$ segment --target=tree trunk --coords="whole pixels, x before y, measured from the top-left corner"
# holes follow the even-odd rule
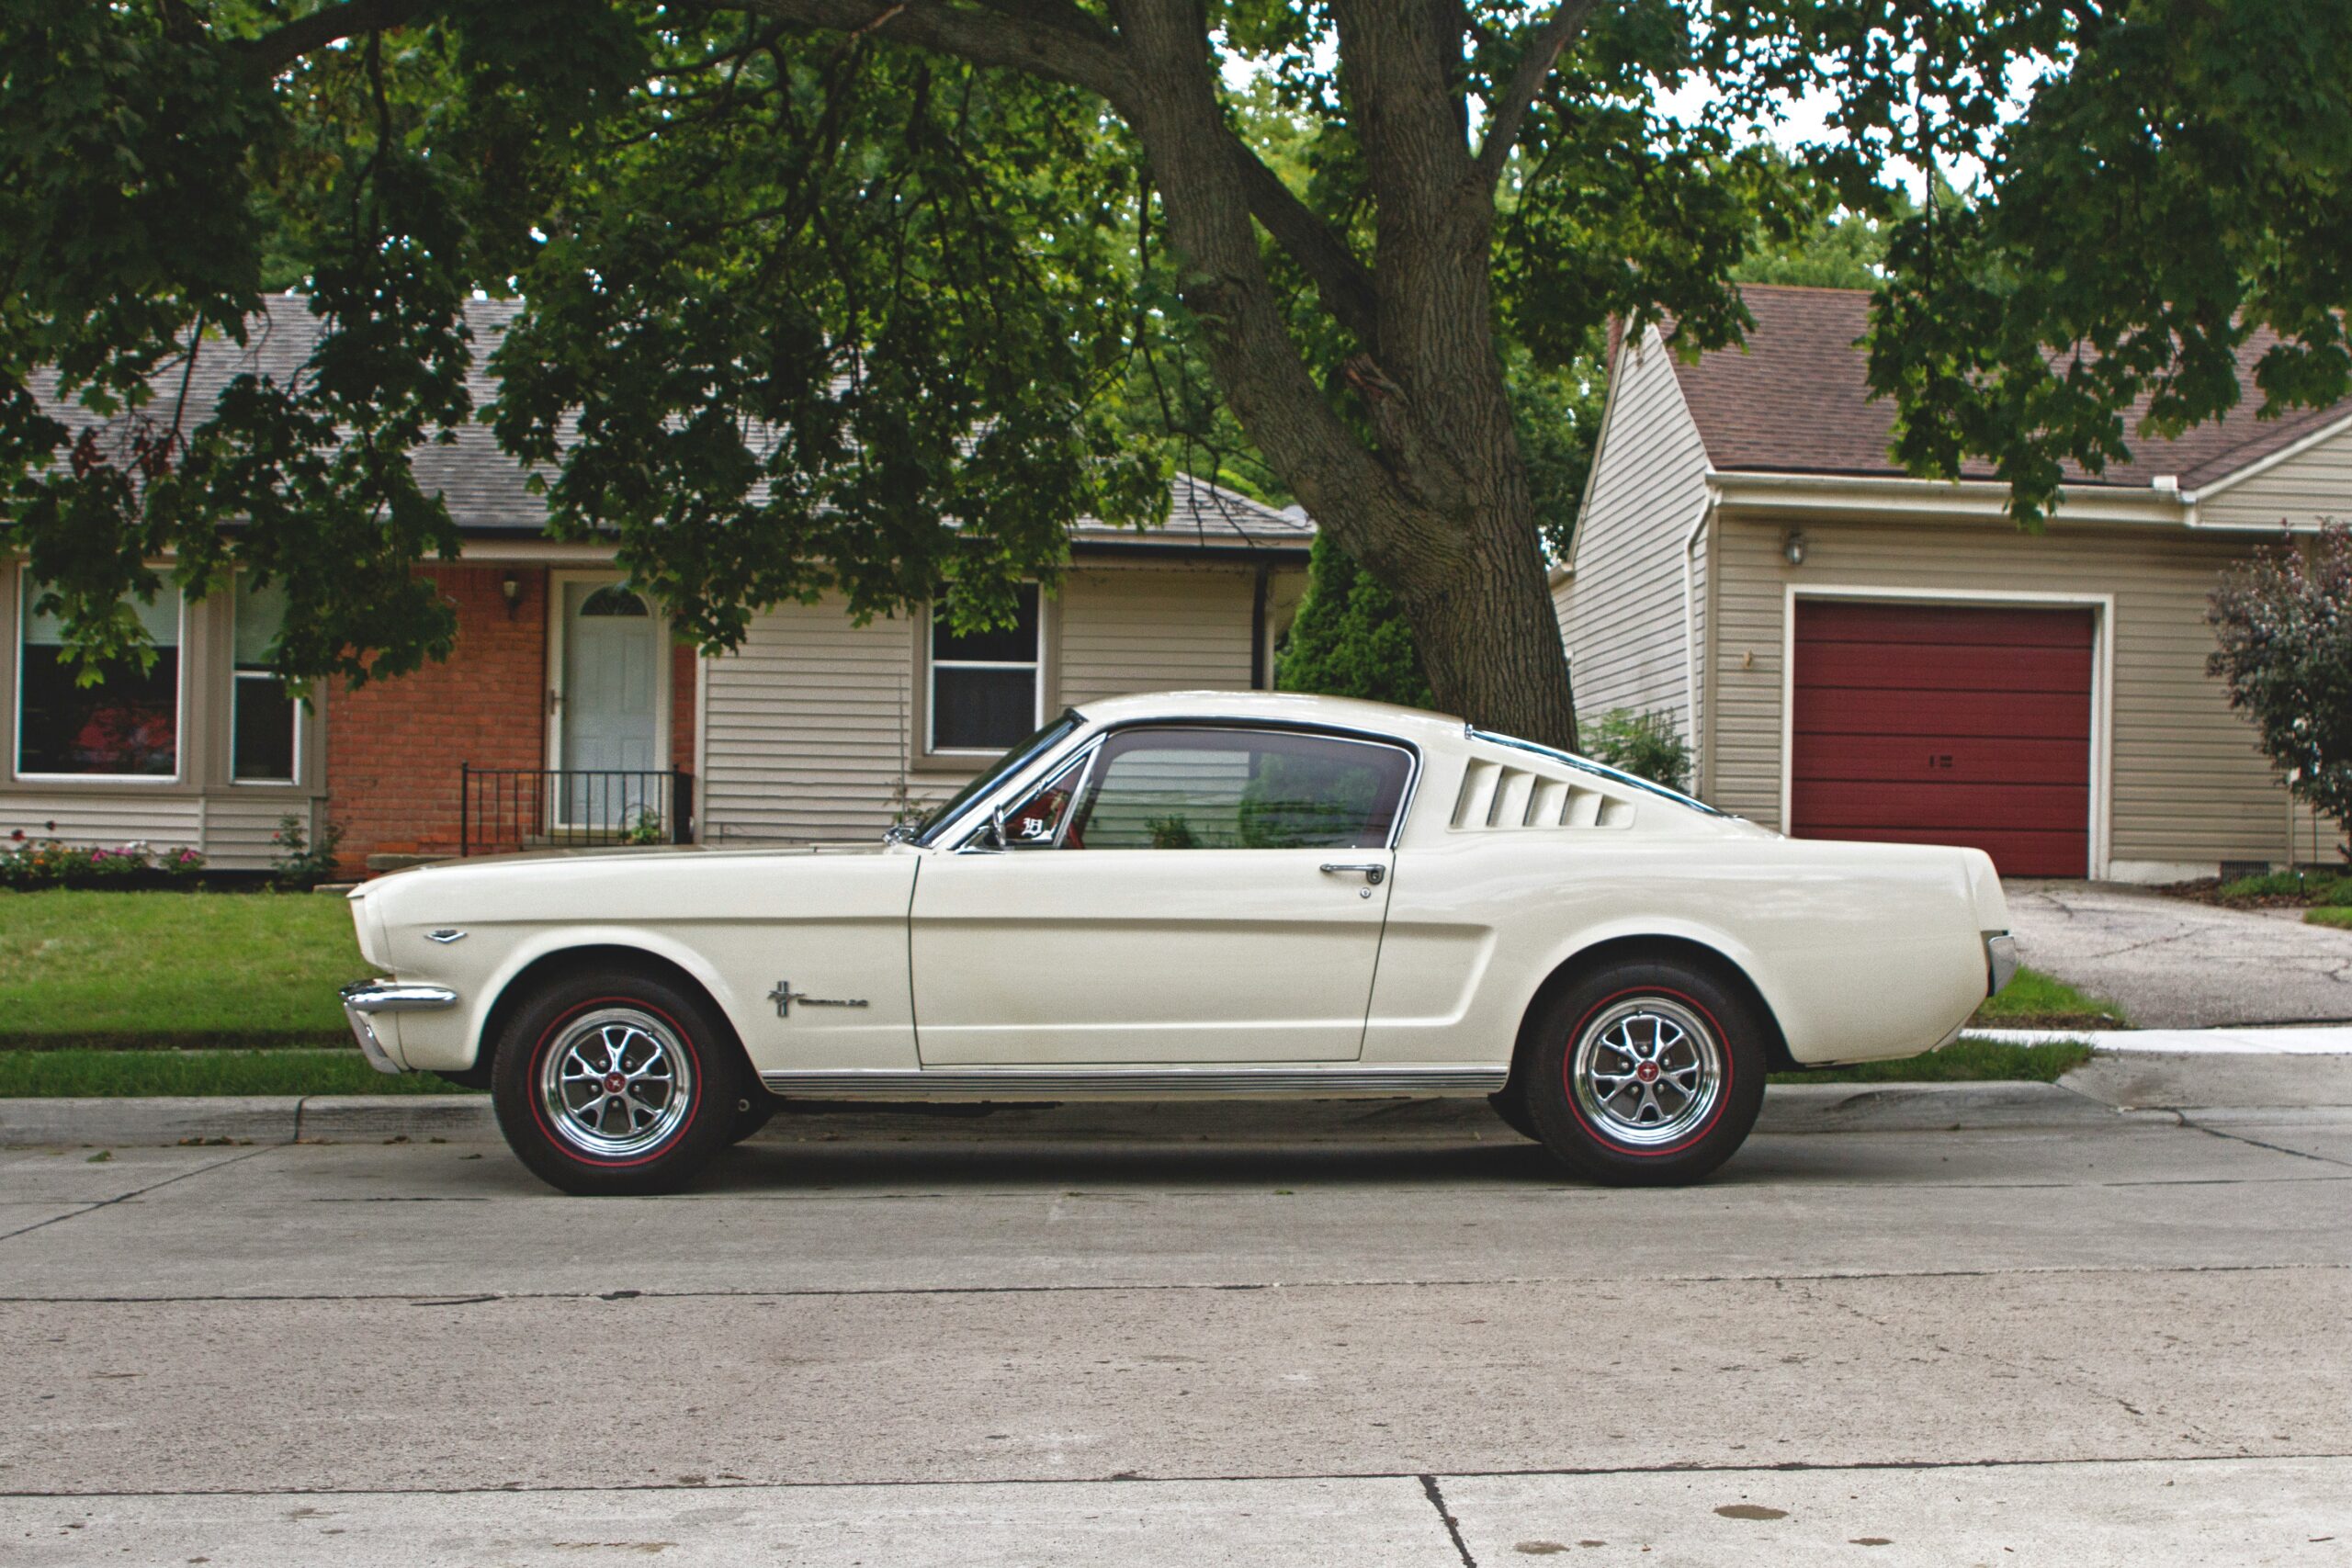
[[[1373,341],[1347,365],[1346,378],[1363,402],[1377,442],[1372,450],[1331,407],[1295,346],[1267,274],[1215,86],[1215,66],[1194,0],[1125,0],[1115,8],[1136,67],[1124,107],[1152,164],[1174,247],[1184,265],[1181,291],[1202,332],[1209,366],[1240,425],[1323,529],[1396,594],[1413,629],[1437,703],[1474,723],[1545,743],[1573,748],[1577,728],[1567,664],[1547,585],[1532,499],[1495,343],[1490,279],[1493,196],[1465,142],[1461,107],[1446,76],[1442,6],[1362,0],[1340,4],[1341,56],[1379,205]]]

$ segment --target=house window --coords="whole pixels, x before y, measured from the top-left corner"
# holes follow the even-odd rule
[[[1013,625],[959,636],[944,616],[934,615],[931,626],[928,708],[930,726],[929,750],[1000,752],[1031,734],[1040,725],[1041,622],[1039,589],[1033,584],[1020,588]]]
[[[135,660],[103,664],[97,682],[85,685],[76,680],[83,667],[64,659],[62,622],[54,615],[34,612],[45,588],[27,579],[20,608],[19,692],[17,769],[18,774],[171,778],[178,772],[180,655],[180,597],[176,588],[160,592],[153,604],[125,598],[153,644],[154,659],[143,668]]]
[[[270,666],[270,651],[283,631],[288,598],[280,582],[259,585],[242,575],[233,587],[234,640],[232,713],[232,778],[239,783],[294,783],[295,777],[300,706]]]

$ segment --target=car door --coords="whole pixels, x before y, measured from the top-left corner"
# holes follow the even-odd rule
[[[917,876],[910,939],[920,1055],[925,1065],[1201,1063],[1352,1060],[1359,1055],[1390,885],[1393,833],[1416,767],[1414,753],[1394,743],[1313,731],[1194,724],[1136,726],[1113,731],[1006,814],[1001,850],[980,842],[925,856]]]

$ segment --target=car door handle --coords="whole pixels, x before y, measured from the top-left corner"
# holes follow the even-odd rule
[[[1369,885],[1376,886],[1384,881],[1388,869],[1385,864],[1377,863],[1324,863],[1319,869],[1323,874],[1363,874]]]

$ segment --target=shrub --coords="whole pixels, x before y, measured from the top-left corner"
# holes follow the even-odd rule
[[[1580,726],[1581,743],[1586,756],[1674,790],[1688,793],[1690,756],[1671,716],[1664,712],[1640,713],[1627,707],[1610,710],[1598,719]]]
[[[157,850],[139,841],[115,846],[72,845],[55,839],[31,839],[19,829],[0,850],[0,887],[22,890],[47,888],[126,889],[192,885],[206,868],[206,857],[191,848],[175,847]]]
[[[1276,684],[1280,690],[1362,698],[1424,708],[1435,705],[1412,634],[1391,593],[1325,535],[1318,535],[1311,548],[1307,589],[1276,663]]]
[[[2208,615],[2220,647],[2209,659],[2208,672],[2225,681],[2230,702],[2256,726],[2259,748],[2284,777],[2292,794],[2341,823],[2352,822],[2352,530],[2332,521],[2305,549],[2292,539],[2226,571],[2211,597]]]
[[[280,890],[303,892],[333,878],[336,864],[336,850],[343,834],[342,827],[330,821],[313,842],[310,841],[301,817],[290,813],[283,816],[272,838],[279,847],[272,861],[272,881]]]

